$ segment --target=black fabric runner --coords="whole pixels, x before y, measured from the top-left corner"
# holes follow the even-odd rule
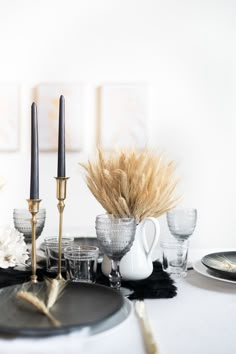
[[[138,281],[122,281],[122,286],[130,288],[135,292],[129,297],[132,300],[137,299],[141,300],[147,298],[151,299],[166,298],[171,298],[177,295],[177,289],[173,281],[167,273],[162,270],[161,263],[157,261],[153,263],[153,273],[146,279]],[[0,288],[12,285],[21,284],[21,283],[29,281],[31,273],[30,271],[19,271],[11,268],[9,269],[0,269]],[[98,264],[97,275],[97,284],[105,285],[109,286],[109,282],[107,277],[102,274],[101,270],[101,266],[102,265]],[[55,276],[51,273],[47,273],[45,269],[37,269],[38,280],[42,281],[45,276],[51,277]]]
[[[128,298],[131,300],[139,299],[137,300],[145,299],[172,298],[177,295],[177,289],[175,285],[174,286],[174,281],[170,278],[169,274],[163,271],[161,263],[156,260],[153,264],[153,273],[147,278],[143,280],[135,281],[122,281],[122,286],[132,289],[135,292]],[[99,265],[97,276],[97,283],[109,286],[109,282],[107,277],[102,274],[101,270],[101,266]]]
[[[0,288],[18,284],[21,284],[30,280],[31,272],[32,271],[22,271],[16,270],[11,268],[5,269],[0,268]],[[53,273],[49,273],[44,269],[37,269],[38,281],[42,281],[45,276],[51,277]]]

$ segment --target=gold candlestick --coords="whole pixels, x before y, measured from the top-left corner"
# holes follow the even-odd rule
[[[62,240],[63,220],[63,213],[65,205],[64,201],[66,198],[66,191],[67,181],[70,177],[55,177],[57,184],[57,195],[58,203],[57,205],[59,213],[59,230],[58,249],[58,268],[57,279],[59,279],[59,280],[63,278],[61,274],[61,268],[62,248]]]
[[[36,230],[37,218],[37,214],[39,210],[39,205],[41,201],[40,199],[28,199],[27,202],[28,202],[29,212],[31,213],[32,217],[31,221],[32,227],[32,242],[31,261],[32,270],[31,281],[33,283],[37,283],[37,278],[36,271],[37,267],[36,258]]]

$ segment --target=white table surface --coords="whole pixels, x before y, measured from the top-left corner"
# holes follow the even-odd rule
[[[227,283],[205,277],[191,270],[185,279],[177,280],[178,295],[172,299],[145,300],[150,320],[161,354],[236,354],[236,284]],[[130,316],[122,323],[116,327],[103,333],[91,337],[87,336],[87,330],[75,332],[68,335],[57,336],[45,339],[30,339],[24,338],[8,339],[0,338],[0,354],[24,353],[37,354],[53,353],[58,354],[63,353],[108,354],[127,354],[131,353],[140,354],[145,353],[138,322],[133,311]],[[189,257],[194,260],[198,259],[203,255],[210,252],[206,250],[191,253]]]

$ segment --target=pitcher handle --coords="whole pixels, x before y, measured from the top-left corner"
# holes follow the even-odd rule
[[[147,217],[142,221],[141,230],[144,248],[148,258],[150,258],[153,251],[158,241],[158,240],[160,233],[160,227],[159,223],[157,219],[153,217]],[[149,248],[146,235],[145,226],[148,221],[152,223],[154,226],[154,231],[153,240],[151,245],[150,248]]]

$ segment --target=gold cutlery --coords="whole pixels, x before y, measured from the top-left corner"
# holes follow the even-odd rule
[[[156,343],[153,334],[149,321],[144,301],[136,301],[134,307],[135,307],[135,311],[138,317],[143,337],[144,342],[146,349],[146,353],[149,354],[160,354]]]

